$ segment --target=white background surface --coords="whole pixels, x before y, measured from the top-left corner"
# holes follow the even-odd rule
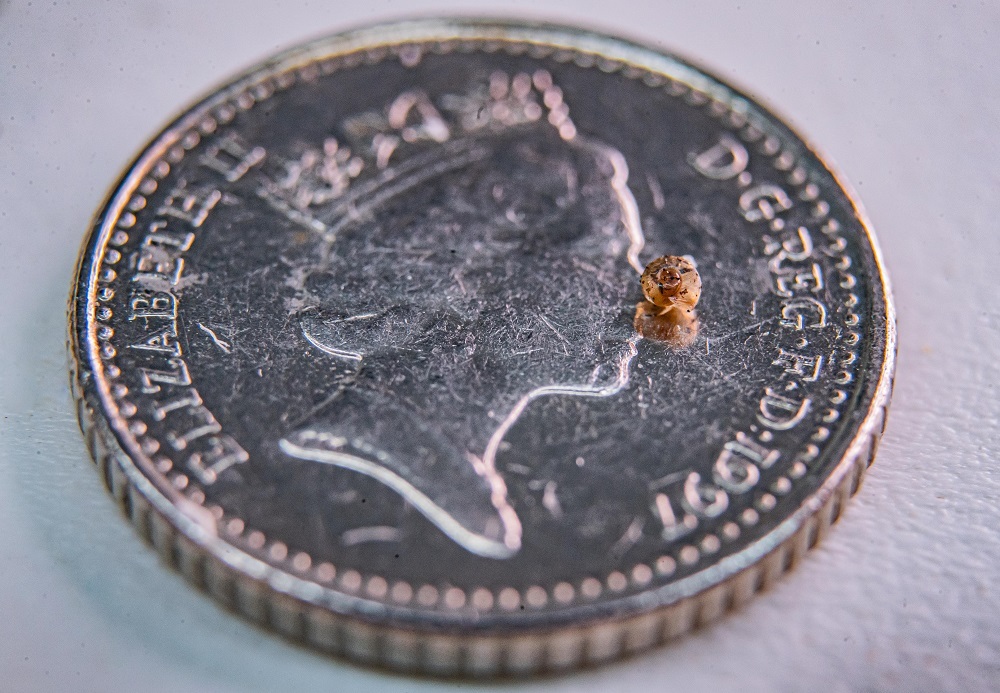
[[[1000,263],[1000,4],[989,2],[856,3],[582,2],[299,2],[76,2],[0,0],[0,608],[0,691],[427,691],[478,686],[389,676],[334,661],[290,645],[227,614],[164,567],[121,517],[90,466],[74,420],[65,377],[65,303],[78,246],[106,190],[139,147],[176,111],[233,72],[282,47],[347,25],[411,13],[449,10],[512,13],[589,24],[659,43],[688,55],[770,103],[829,153],[858,189],[878,232],[894,282],[899,316],[899,360],[892,412],[880,454],[861,492],[824,544],[774,589],[706,630],[631,661],[593,671],[511,687],[560,691],[975,691],[1000,689],[1000,468],[997,457],[1000,320],[997,285]]]

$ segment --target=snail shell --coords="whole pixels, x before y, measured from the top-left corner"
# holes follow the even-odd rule
[[[663,309],[647,301],[641,301],[636,307],[634,326],[637,332],[645,339],[663,343],[675,347],[687,347],[694,343],[698,333],[699,323],[697,317],[679,310],[671,310],[666,313],[662,313]]]
[[[672,256],[662,256],[649,263],[639,279],[646,299],[637,305],[633,326],[643,338],[664,343],[676,347],[687,347],[694,343],[699,330],[699,322],[694,309],[701,295],[701,279],[693,261],[690,257]]]
[[[701,294],[701,279],[693,261],[687,257],[667,255],[656,258],[647,265],[641,276],[640,281],[644,295],[649,302],[662,309],[661,313],[665,314],[676,308],[691,316]]]

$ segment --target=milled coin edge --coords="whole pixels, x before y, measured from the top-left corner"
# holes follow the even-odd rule
[[[852,443],[849,462],[823,503],[800,525],[797,531],[757,562],[704,591],[648,613],[538,632],[480,633],[433,633],[370,623],[337,614],[284,593],[264,575],[254,579],[217,555],[207,552],[176,526],[176,516],[171,518],[146,497],[149,483],[128,463],[109,428],[98,416],[79,388],[75,387],[80,425],[90,453],[110,493],[144,540],[154,547],[165,563],[227,608],[257,624],[276,631],[293,640],[328,653],[401,671],[418,671],[438,675],[484,677],[505,675],[524,676],[596,665],[647,650],[710,623],[772,586],[779,578],[796,566],[808,550],[820,543],[858,489],[874,457],[885,422],[885,405],[877,407],[865,422],[863,435]],[[887,400],[889,384],[882,389]]]

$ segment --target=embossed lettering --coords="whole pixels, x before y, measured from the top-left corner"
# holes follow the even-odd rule
[[[800,353],[788,352],[779,347],[779,354],[776,360],[771,364],[782,366],[786,373],[795,375],[805,382],[814,382],[818,380],[822,368],[823,356],[808,356]]]
[[[798,330],[823,328],[827,325],[827,312],[824,304],[814,298],[803,297],[783,302],[781,310],[781,323],[784,327],[788,327]],[[807,319],[812,319],[808,323]]]
[[[212,413],[202,405],[198,405],[184,409],[194,419],[193,425],[182,433],[168,432],[165,437],[176,450],[183,450],[193,441],[203,436],[221,432],[221,426]]]
[[[703,482],[700,475],[696,472],[690,472],[685,480],[683,505],[691,512],[701,516],[711,518],[716,517],[726,510],[729,500],[726,491],[708,482]]]
[[[767,469],[775,463],[780,455],[779,451],[767,449],[740,431],[736,436],[735,440],[727,442],[720,453],[713,468],[713,478],[718,485],[732,494],[744,493],[758,483],[761,469]]]
[[[143,392],[149,394],[161,391],[160,384],[179,386],[186,386],[191,384],[191,378],[186,364],[181,358],[169,358],[168,363],[172,370],[162,370],[145,367],[139,368]]]
[[[800,226],[796,231],[795,235],[785,239],[782,243],[782,252],[787,259],[796,262],[803,262],[813,255],[814,246],[810,232],[806,227]]]
[[[673,541],[693,531],[698,525],[698,519],[692,514],[683,509],[682,505],[685,481],[690,471],[681,471],[653,482],[649,489],[658,491],[654,497],[651,508],[662,524],[661,537],[668,541]]]
[[[804,227],[799,226],[794,235],[783,240],[779,246],[780,250],[776,256],[770,261],[769,266],[772,272],[779,273],[785,272],[788,268],[781,266],[784,261],[799,262],[804,262],[812,256],[814,248],[810,232]],[[765,252],[773,252],[775,248],[767,248]]]
[[[143,244],[148,247],[161,247],[168,251],[183,252],[189,250],[196,236],[190,232],[178,232],[168,229],[166,220],[158,220],[150,224],[149,234],[144,237]]]
[[[215,482],[220,474],[235,464],[246,462],[249,458],[249,454],[229,435],[223,434],[219,435],[211,435],[205,439],[206,450],[192,453],[186,463],[187,468],[205,485],[209,485]]]
[[[658,493],[655,497],[655,508],[662,525],[661,537],[668,541],[673,541],[693,531],[697,526],[697,518],[693,515],[685,513],[679,519],[673,508],[673,502],[666,493]]]
[[[181,396],[165,402],[157,404],[153,411],[153,418],[160,421],[164,420],[169,413],[176,410],[197,406],[203,403],[201,396],[194,388],[190,388]]]
[[[716,180],[727,180],[735,177],[745,170],[749,161],[749,155],[746,149],[738,140],[727,134],[723,134],[716,145],[698,155],[689,155],[689,162],[698,172],[707,177]]]
[[[144,288],[133,291],[129,304],[130,308],[129,320],[158,318],[173,319],[177,317],[177,304],[175,296],[168,292],[151,291]]]
[[[149,246],[136,252],[135,263],[136,273],[132,280],[139,282],[165,282],[175,286],[179,280],[184,268],[184,259],[173,255],[160,248],[153,246]]]
[[[171,216],[184,221],[195,227],[200,227],[207,217],[209,213],[222,198],[221,192],[217,189],[206,187],[189,188],[186,181],[182,181],[172,189],[164,203],[159,207],[157,214],[163,216]]]
[[[216,171],[224,176],[228,182],[235,182],[244,176],[251,168],[259,163],[264,159],[266,152],[264,148],[259,146],[248,148],[234,134],[224,138],[217,144],[207,148],[206,152],[200,159],[201,164]]]
[[[139,341],[129,345],[130,348],[135,349],[157,352],[177,357],[181,355],[181,350],[180,345],[177,341],[177,335],[175,325],[171,323]]]
[[[752,188],[743,193],[738,201],[744,217],[747,221],[754,222],[765,220],[769,221],[775,218],[778,213],[789,210],[793,205],[791,199],[780,187],[769,184],[764,184]]]
[[[775,276],[775,291],[779,296],[788,297],[794,296],[795,292],[808,290],[812,292],[820,292],[824,287],[824,282],[822,268],[818,263],[811,263],[808,269],[800,271],[793,271]]]
[[[756,416],[760,422],[769,428],[776,430],[789,430],[803,420],[810,410],[812,400],[808,397],[801,401],[796,401],[778,393],[772,388],[765,388],[765,395],[761,400],[759,405],[760,413]]]

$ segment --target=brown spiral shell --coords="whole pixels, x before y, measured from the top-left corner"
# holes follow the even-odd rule
[[[686,257],[669,255],[656,258],[647,265],[640,279],[644,295],[649,302],[664,309],[663,314],[677,308],[690,315],[700,298],[702,286],[700,276],[692,260]]]
[[[650,262],[640,277],[640,281],[646,300],[637,304],[634,325],[635,329],[643,338],[666,343],[676,347],[685,347],[693,343],[698,331],[699,323],[694,309],[700,298],[702,287],[701,279],[692,259],[680,256],[661,256]]]

